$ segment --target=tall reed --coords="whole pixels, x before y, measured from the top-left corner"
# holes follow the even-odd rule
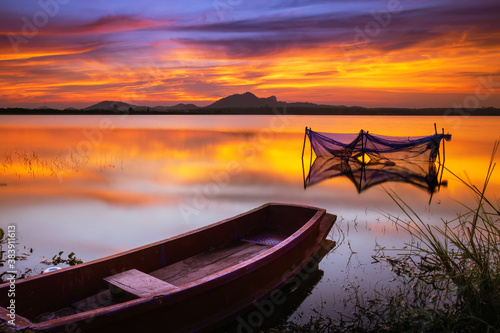
[[[484,184],[479,188],[467,182],[449,170],[448,171],[471,189],[477,199],[477,203],[471,207],[464,205],[465,212],[452,221],[443,221],[442,226],[432,226],[425,223],[411,207],[395,192],[386,191],[404,214],[404,219],[387,213],[386,217],[408,233],[409,239],[405,246],[396,257],[386,256],[383,249],[379,247],[373,259],[386,261],[401,282],[396,289],[377,290],[373,296],[356,297],[352,316],[336,318],[317,316],[305,324],[289,323],[278,330],[269,330],[268,333],[290,333],[317,332],[339,333],[352,332],[500,332],[500,209],[486,197],[486,192],[495,168],[494,160],[500,143],[495,143]]]
[[[443,227],[431,226],[423,222],[414,210],[395,192],[387,192],[403,212],[408,220],[393,216],[389,216],[399,226],[408,232],[414,241],[408,244],[408,254],[392,260],[393,266],[403,267],[402,263],[411,261],[415,264],[411,274],[419,281],[444,288],[445,292],[443,297],[452,302],[453,309],[446,325],[451,331],[479,331],[483,332],[500,330],[500,210],[485,195],[495,167],[494,159],[499,146],[498,140],[495,144],[484,184],[481,189],[456,176],[461,181],[469,187],[477,197],[477,203],[474,207],[464,206],[466,211],[454,221],[443,221]],[[441,305],[446,304],[443,299]]]

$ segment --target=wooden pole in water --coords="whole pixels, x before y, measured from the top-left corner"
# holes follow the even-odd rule
[[[307,131],[308,129],[306,125],[305,129],[304,140],[303,142],[302,157],[301,159],[302,161],[303,179],[304,189],[306,189],[306,179],[305,175],[304,158],[305,146],[307,135]]]
[[[441,166],[440,151],[438,147],[438,162],[440,168]],[[436,122],[435,124],[434,122],[435,133],[436,137],[438,135],[437,128]],[[439,173],[439,168],[438,171]]]
[[[442,138],[443,146],[443,168],[444,170],[445,158],[445,141],[446,141],[444,137],[444,128],[442,128],[443,140]]]
[[[362,163],[364,167],[365,164],[365,160],[364,143],[364,132],[365,131],[361,130],[361,142],[362,150],[361,148],[362,158]]]
[[[303,143],[302,156],[302,160],[303,160],[305,148],[305,144],[307,135],[307,129],[308,129],[306,125],[305,130],[305,131]]]
[[[442,128],[443,140],[442,138],[443,146],[443,165],[444,167],[445,159],[445,141],[446,141],[444,137],[444,128]]]
[[[439,185],[438,190],[440,187],[442,182],[443,172],[444,174],[445,156],[445,141],[446,141],[444,137],[444,128],[442,128],[442,132],[443,136],[442,140],[443,150],[443,157],[442,166],[440,163],[441,171],[439,181]]]
[[[312,166],[312,157],[313,153],[312,142],[310,142],[310,163],[309,168],[313,167]],[[309,131],[311,131],[311,128],[309,128]]]

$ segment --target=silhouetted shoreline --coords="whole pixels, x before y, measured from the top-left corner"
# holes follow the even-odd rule
[[[381,115],[400,116],[404,115],[413,116],[500,116],[500,109],[491,107],[484,107],[476,109],[452,108],[391,108],[387,107],[371,108],[359,106],[332,105],[318,104],[307,102],[290,102],[279,101],[276,96],[260,98],[250,92],[242,94],[235,94],[222,98],[215,102],[204,107],[199,107],[194,104],[186,104],[182,103],[171,106],[157,106],[153,107],[137,105],[118,101],[103,101],[85,108],[78,109],[70,107],[61,110],[44,107],[34,109],[18,108],[8,108],[0,109],[0,114],[19,115],[109,115],[117,114],[122,115],[126,114],[135,115],[268,115],[279,114],[302,115],[357,115],[366,116]]]
[[[333,115],[388,116],[500,116],[500,109],[496,108],[484,108],[468,110],[464,109],[442,108],[420,108],[416,109],[406,108],[375,108],[353,107],[337,107],[333,106],[323,107],[289,107],[282,107],[216,108],[200,108],[180,110],[173,109],[158,111],[149,110],[142,111],[130,109],[128,110],[100,110],[96,109],[90,110],[86,109],[80,110],[73,109],[69,110],[62,110],[46,108],[42,109],[8,108],[0,108],[0,115],[121,115],[125,114],[136,115],[270,115],[279,114],[302,115]]]

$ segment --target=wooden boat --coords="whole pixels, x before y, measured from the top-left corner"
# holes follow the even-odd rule
[[[10,282],[0,285],[0,322],[4,327],[12,324],[8,304],[15,299],[15,327],[16,331],[91,332],[157,331],[180,332],[208,331],[252,308],[255,303],[271,296],[294,277],[316,254],[336,218],[322,209],[308,206],[270,203],[232,218],[171,238],[101,259],[17,281],[15,285],[15,297],[9,297]]]

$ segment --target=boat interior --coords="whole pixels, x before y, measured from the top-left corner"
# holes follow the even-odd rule
[[[236,265],[252,258],[278,244],[290,236],[289,233],[269,229],[265,229],[260,232],[223,246],[212,248],[208,251],[200,253],[151,272],[142,272],[136,269],[131,269],[102,279],[107,282],[108,288],[102,290],[96,294],[75,302],[64,308],[53,312],[47,312],[36,316],[34,322],[41,322],[109,306],[142,297],[146,297],[170,291],[182,285],[196,281]]]

